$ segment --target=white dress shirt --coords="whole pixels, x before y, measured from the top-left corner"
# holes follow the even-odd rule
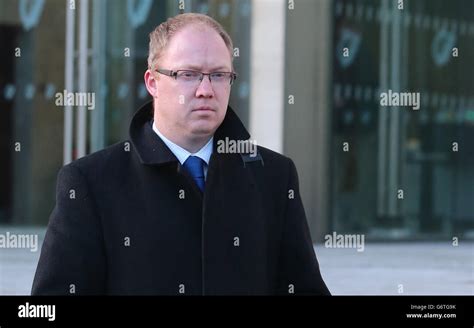
[[[154,132],[159,136],[176,157],[182,166],[189,156],[196,156],[200,158],[205,161],[204,170],[204,176],[206,180],[207,174],[209,162],[211,156],[213,151],[213,135],[210,139],[199,151],[195,153],[191,153],[185,149],[174,143],[163,135],[158,129],[153,121],[152,127]]]

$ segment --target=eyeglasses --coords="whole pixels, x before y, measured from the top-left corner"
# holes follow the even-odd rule
[[[232,84],[237,77],[237,74],[234,72],[218,72],[204,73],[199,71],[191,70],[177,70],[177,71],[162,69],[156,69],[155,71],[161,74],[169,76],[174,77],[177,81],[185,83],[193,83],[202,82],[205,75],[209,75],[209,80],[211,83],[221,85],[227,83]]]

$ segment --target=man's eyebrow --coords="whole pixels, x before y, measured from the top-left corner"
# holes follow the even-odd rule
[[[194,65],[183,65],[181,69],[189,69],[193,70],[202,71],[202,67]],[[223,70],[227,71],[229,70],[225,65],[221,65],[219,66],[213,67],[209,72],[219,71],[223,71]]]

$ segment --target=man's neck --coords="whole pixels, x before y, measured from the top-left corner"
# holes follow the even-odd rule
[[[167,132],[166,130],[159,127],[154,120],[154,124],[156,128],[162,135],[175,144],[193,154],[196,153],[206,145],[213,136],[206,136],[191,138],[187,138],[181,137],[183,138],[176,137],[172,134]]]
[[[176,144],[193,154],[198,152],[201,149],[208,143],[212,136],[205,136],[207,137],[191,140],[187,140],[180,143],[181,142],[176,142],[171,139],[168,139],[174,142]]]

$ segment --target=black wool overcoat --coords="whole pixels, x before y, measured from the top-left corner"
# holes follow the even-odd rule
[[[151,101],[136,112],[130,126],[130,140],[112,146],[77,160],[63,167],[58,174],[56,204],[50,218],[32,288],[32,295],[59,294],[70,295],[104,294],[115,295],[240,295],[311,294],[328,295],[329,291],[321,276],[299,192],[297,172],[293,160],[258,145],[258,156],[241,153],[224,153],[216,151],[219,140],[246,140],[251,137],[233,110],[229,107],[223,122],[214,135],[214,150],[210,159],[204,193],[202,193],[181,167],[177,159],[152,129],[151,122],[153,109]]]

